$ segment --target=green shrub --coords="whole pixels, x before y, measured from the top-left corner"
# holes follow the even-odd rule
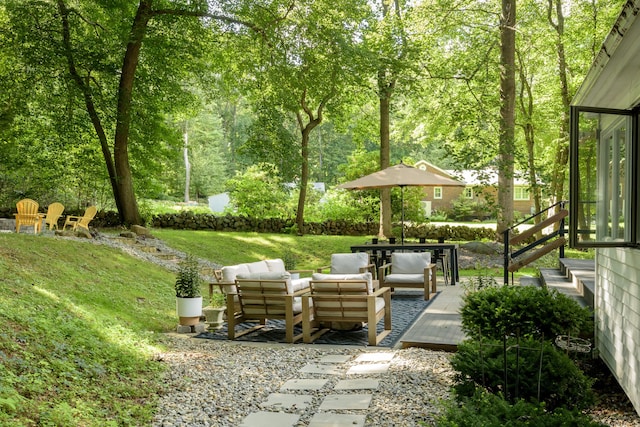
[[[551,343],[530,338],[518,341],[514,338],[509,338],[506,343],[500,340],[466,341],[460,344],[458,351],[452,359],[452,365],[458,372],[454,388],[457,396],[472,397],[479,387],[494,394],[503,393],[509,402],[515,403],[520,398],[532,402],[544,402],[547,408],[551,410],[560,407],[582,409],[594,404],[594,394],[591,388],[593,381],[585,375],[566,354],[556,349]]]
[[[466,398],[461,402],[451,402],[445,406],[443,414],[436,419],[438,427],[500,427],[504,426],[519,427],[601,427],[606,425],[592,420],[589,416],[576,411],[571,411],[560,408],[552,412],[546,411],[544,405],[531,403],[519,400],[512,404],[506,401],[500,396],[478,391],[471,398]]]
[[[570,298],[553,290],[545,288],[529,286],[490,286],[467,294],[463,300],[463,305],[461,309],[462,327],[466,334],[471,337],[481,337],[499,339],[506,335],[514,335],[540,337],[550,340],[561,334],[576,336],[592,337],[593,329],[593,323],[591,319],[591,312]]]

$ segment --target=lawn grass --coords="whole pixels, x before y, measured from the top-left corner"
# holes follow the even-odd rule
[[[9,233],[0,235],[0,271],[3,275],[0,290],[0,316],[3,326],[0,338],[0,426],[113,426],[150,424],[155,401],[163,385],[159,382],[161,365],[150,361],[160,349],[155,338],[159,332],[165,332],[175,328],[175,296],[173,292],[174,274],[155,265],[129,256],[120,251],[105,246],[41,236]]]

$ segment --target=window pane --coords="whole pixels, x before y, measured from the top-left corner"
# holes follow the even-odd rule
[[[629,177],[627,157],[630,138],[631,122],[630,116],[587,112],[581,112],[579,116],[579,130],[577,144],[577,184],[578,194],[573,197],[572,203],[578,203],[574,206],[577,216],[572,222],[577,228],[578,242],[586,243],[590,241],[601,242],[630,241],[629,230],[630,210],[627,178]]]

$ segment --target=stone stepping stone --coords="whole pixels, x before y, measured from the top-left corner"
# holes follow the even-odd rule
[[[342,380],[338,381],[334,389],[337,390],[360,390],[367,389],[374,390],[378,388],[379,384],[379,380],[375,379],[352,379],[348,380]]]
[[[299,421],[300,415],[281,413],[262,411],[249,414],[238,427],[292,427]]]
[[[330,413],[318,413],[313,416],[308,425],[308,427],[364,427],[366,418],[367,417],[364,415],[336,414]]]
[[[318,409],[321,411],[334,410],[364,410],[368,409],[372,399],[372,394],[357,394],[341,394],[327,395]]]
[[[304,373],[318,374],[335,375],[339,375],[343,373],[344,369],[343,365],[331,364],[324,363],[322,364],[314,363],[310,363],[301,368],[299,372]]]
[[[391,365],[387,363],[380,363],[378,364],[374,363],[369,364],[365,364],[353,366],[347,370],[347,375],[355,374],[360,375],[373,374],[386,373]]]
[[[364,353],[357,357],[355,361],[356,363],[369,362],[388,362],[392,360],[396,353],[376,352],[371,353]]]
[[[268,397],[267,401],[260,406],[270,409],[278,410],[285,409],[304,409],[312,403],[313,396],[309,395],[301,395],[278,393],[271,393]]]
[[[325,384],[330,381],[327,379],[292,379],[287,381],[281,386],[281,390],[318,390],[325,386]]]

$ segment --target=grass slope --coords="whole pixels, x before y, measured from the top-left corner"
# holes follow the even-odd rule
[[[174,273],[105,246],[47,237],[13,233],[0,235],[0,317],[3,327],[0,333],[0,426],[74,426],[144,425],[150,422],[154,399],[160,388],[159,364],[150,363],[152,355],[158,351],[153,334],[175,328],[175,300],[173,290]]]

